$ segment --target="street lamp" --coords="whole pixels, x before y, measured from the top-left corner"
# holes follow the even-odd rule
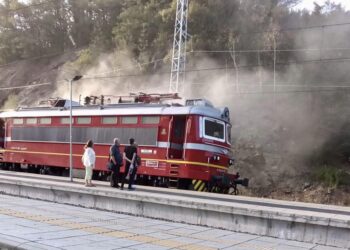
[[[73,182],[73,167],[72,150],[72,83],[73,81],[77,81],[81,79],[83,77],[80,75],[76,75],[75,77],[70,80],[69,80],[70,98],[70,119],[69,136],[69,141],[70,151],[69,160],[70,172],[69,177],[70,175],[70,181]]]

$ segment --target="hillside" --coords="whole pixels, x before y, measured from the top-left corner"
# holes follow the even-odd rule
[[[207,98],[219,106],[228,106],[231,111],[233,146],[236,163],[233,170],[251,179],[251,187],[241,193],[249,195],[349,205],[349,199],[345,197],[350,185],[350,129],[348,104],[350,100],[350,61],[349,32],[350,12],[330,1],[322,6],[316,4],[312,12],[291,10],[298,0],[259,1],[251,0],[243,1],[193,0],[190,5],[188,30],[190,34],[187,44],[186,85],[179,88],[182,97]],[[0,2],[0,12],[7,14],[0,17],[0,103],[4,109],[33,104],[48,97],[68,97],[68,80],[77,74],[83,75],[83,79],[73,85],[73,95],[75,100],[87,95],[118,95],[141,91],[151,93],[168,91],[174,17],[176,8],[176,0],[153,1],[149,0],[35,1],[21,2],[14,0]]]

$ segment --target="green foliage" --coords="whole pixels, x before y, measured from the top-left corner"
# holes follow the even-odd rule
[[[42,5],[40,0],[21,1],[17,0],[7,0],[0,2],[0,62],[5,63],[20,59],[64,52],[76,48],[90,48],[97,53],[109,52],[115,49],[131,52],[135,60],[141,64],[167,57],[172,48],[174,23],[176,8],[176,0],[84,0],[50,1]],[[210,0],[194,0],[189,3],[188,32],[191,36],[188,47],[197,50],[262,49],[272,49],[275,37],[278,48],[293,48],[293,40],[288,33],[275,32],[277,34],[254,34],[255,31],[281,28],[285,26],[297,26],[313,25],[317,23],[327,23],[327,19],[341,15],[346,16],[345,11],[338,6],[327,2],[319,11],[315,10],[313,14],[290,12],[289,8],[301,0],[247,0],[243,1],[235,0],[226,1]],[[249,53],[240,56],[241,60],[247,62],[256,62],[256,55]],[[261,55],[262,62],[271,60],[271,54],[265,53]],[[278,57],[287,60],[294,55],[291,53],[284,53]],[[210,54],[216,57],[228,57],[224,54]],[[31,8],[23,8],[30,4]]]
[[[83,69],[87,67],[92,65],[94,61],[94,56],[91,50],[92,49],[85,49],[81,51],[80,52],[78,59],[73,63],[75,68],[78,69]]]
[[[14,109],[18,107],[19,101],[18,96],[16,95],[9,95],[4,104],[2,108],[0,109],[5,110]]]
[[[350,183],[350,177],[348,173],[341,169],[331,166],[329,166],[325,165],[315,171],[314,176],[316,180],[317,181],[323,183],[329,187],[334,188],[338,187],[340,185],[349,185]]]
[[[173,29],[169,21],[173,18],[170,18],[169,11],[172,8],[171,1],[157,1],[153,0],[147,1],[130,1],[127,8],[119,15],[117,24],[113,30],[114,38],[117,48],[121,50],[126,50],[130,51],[139,63],[146,63],[164,56],[167,52],[168,47],[171,42]]]

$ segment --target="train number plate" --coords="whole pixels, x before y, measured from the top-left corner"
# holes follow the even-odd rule
[[[149,167],[158,168],[158,161],[152,160],[146,160],[146,167]]]

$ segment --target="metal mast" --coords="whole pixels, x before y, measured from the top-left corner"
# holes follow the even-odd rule
[[[184,86],[185,74],[186,52],[187,25],[188,7],[188,0],[177,0],[177,4],[175,24],[173,46],[172,63],[170,80],[169,93],[177,93],[179,89],[179,85]]]

